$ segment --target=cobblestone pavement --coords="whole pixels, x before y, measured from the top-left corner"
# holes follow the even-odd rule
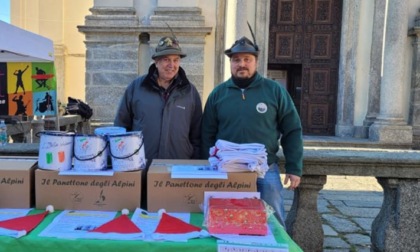
[[[383,199],[383,189],[377,182],[376,178],[372,177],[342,176],[328,176],[326,184],[319,194],[318,201],[318,211],[322,217],[324,234],[324,252],[331,252],[358,251],[365,252],[370,251],[370,242],[371,225],[374,219],[380,211]],[[293,198],[293,192],[285,190],[285,203],[286,213],[290,209]]]

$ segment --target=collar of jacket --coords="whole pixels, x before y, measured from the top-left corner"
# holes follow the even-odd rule
[[[149,68],[148,73],[146,77],[143,81],[143,85],[145,85],[151,88],[158,88],[158,84],[155,75],[155,73],[157,77],[157,71],[158,71],[155,64],[153,63]],[[186,76],[185,72],[180,66],[179,69],[178,73],[175,77],[174,82],[173,84],[179,87],[183,87],[188,85],[189,81]]]
[[[255,77],[254,81],[249,84],[245,89],[252,88],[250,87],[255,87],[259,85],[261,85],[260,80],[262,80],[262,76],[257,72],[255,76]],[[231,77],[227,82],[227,84],[226,84],[228,88],[235,88],[240,89],[233,81]]]

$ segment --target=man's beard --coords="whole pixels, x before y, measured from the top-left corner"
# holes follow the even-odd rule
[[[254,80],[256,77],[256,73],[254,73],[254,75],[250,77],[237,77],[232,75],[232,80],[234,84],[241,88],[245,88],[249,86]]]
[[[245,68],[240,68],[242,69],[238,69],[237,73],[235,78],[242,80],[248,79],[252,77],[248,75],[246,75],[242,77],[240,76],[239,72],[243,71],[247,71],[245,72],[249,73],[249,69]]]

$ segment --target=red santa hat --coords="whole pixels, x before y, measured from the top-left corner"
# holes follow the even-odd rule
[[[181,220],[168,214],[163,210],[159,210],[159,216],[161,217],[158,225],[155,231],[155,233],[168,234],[184,234],[194,232],[200,232],[202,229],[199,227],[192,225]]]
[[[6,236],[10,236],[18,238],[22,237],[30,232],[40,224],[48,213],[54,212],[54,209],[52,205],[49,205],[43,213],[28,215],[11,219],[0,221],[0,235]]]
[[[142,232],[142,230],[134,224],[128,216],[129,210],[127,209],[122,209],[122,214],[118,217],[90,231],[90,232],[109,233],[129,234],[140,233]]]

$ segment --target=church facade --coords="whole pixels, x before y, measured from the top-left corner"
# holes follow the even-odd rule
[[[142,0],[94,0],[85,17],[77,26],[77,31],[82,35],[85,47],[85,65],[76,72],[84,72],[84,98],[94,110],[93,122],[100,124],[112,123],[119,99],[128,84],[139,75],[146,72],[151,62],[151,56],[158,40],[164,36],[175,34],[187,56],[182,61],[182,65],[191,81],[196,85],[202,96],[204,103],[208,95],[216,85],[230,77],[228,58],[222,52],[242,36],[252,37],[247,24],[251,25],[261,51],[258,71],[265,76],[276,80],[288,89],[300,114],[305,134],[310,135],[364,138],[379,142],[407,146],[419,146],[420,138],[420,3],[415,0],[313,0],[309,1],[287,0],[185,0],[181,1],[167,0],[146,1]],[[67,82],[64,89],[73,89]]]

